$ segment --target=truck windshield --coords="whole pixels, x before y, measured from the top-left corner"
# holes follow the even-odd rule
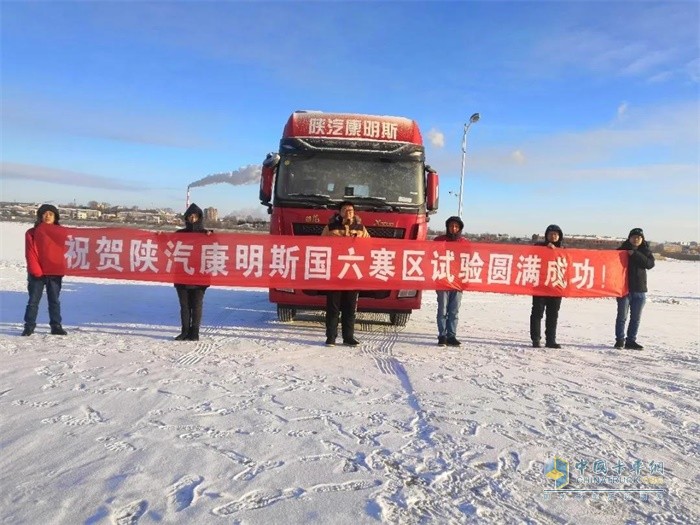
[[[329,202],[335,202],[354,197],[377,198],[387,203],[407,206],[424,204],[424,179],[423,164],[417,160],[374,158],[348,158],[294,155],[283,157],[277,174],[276,191],[277,198],[288,200],[324,199]]]

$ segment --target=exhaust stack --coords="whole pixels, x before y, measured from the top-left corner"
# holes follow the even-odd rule
[[[186,204],[185,209],[188,209],[190,205],[190,186],[187,187],[186,198]]]

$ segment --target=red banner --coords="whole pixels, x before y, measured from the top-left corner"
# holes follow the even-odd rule
[[[377,238],[361,239],[354,238],[258,235],[230,233],[196,234],[159,233],[123,228],[75,228],[38,226],[35,236],[45,274],[196,284],[276,288],[300,288],[322,290],[450,289],[514,294],[583,297],[621,296],[627,293],[627,252],[615,250],[556,249],[522,245],[413,241]]]

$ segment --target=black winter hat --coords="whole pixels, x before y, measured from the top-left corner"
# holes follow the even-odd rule
[[[546,228],[545,233],[545,238],[549,232],[553,231],[559,233],[559,237],[563,237],[563,232],[561,228],[557,225],[555,224],[551,224]]]
[[[643,241],[645,239],[643,229],[641,228],[632,228],[629,233],[628,238],[634,235],[638,235],[642,237]]]
[[[562,229],[558,225],[554,224],[551,224],[546,228],[544,237],[546,242],[548,242],[547,237],[548,233],[555,232],[559,234],[559,238],[554,244],[555,246],[560,247],[563,245],[564,237]]]
[[[464,228],[464,224],[460,217],[456,216],[451,216],[445,221],[445,225],[446,231],[449,227],[449,223],[454,222],[456,222],[459,226],[460,233]]]
[[[346,200],[340,203],[338,207],[339,210],[342,210],[343,207],[348,206],[352,207],[354,211],[355,207],[355,205],[352,201]]]
[[[203,212],[201,208],[194,203],[192,203],[187,209],[184,214],[183,217],[186,222],[187,218],[193,213],[198,215],[200,222],[203,218]]]
[[[54,224],[59,225],[60,215],[58,209],[54,205],[48,204],[42,204],[37,210],[37,223],[41,222],[45,212],[50,211],[54,213],[55,219]]]

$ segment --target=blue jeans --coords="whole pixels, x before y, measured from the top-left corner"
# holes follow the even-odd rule
[[[625,325],[627,320],[628,312],[630,313],[630,321],[627,329],[626,342],[630,343],[635,342],[640,324],[642,311],[644,307],[646,299],[644,292],[633,292],[626,296],[617,298],[617,314],[615,330],[616,339],[620,340],[625,338]]]
[[[62,276],[47,276],[39,278],[28,274],[28,287],[29,299],[24,316],[25,328],[32,330],[35,328],[39,305],[43,294],[44,287],[46,287],[50,325],[52,328],[61,326],[62,319],[61,317],[59,296],[62,284]]]
[[[462,296],[462,292],[456,291],[437,291],[437,324],[439,337],[456,337],[458,321],[458,317]]]

